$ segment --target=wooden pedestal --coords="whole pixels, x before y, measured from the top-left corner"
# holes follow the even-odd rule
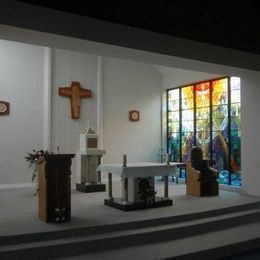
[[[71,160],[74,156],[74,154],[56,154],[52,155],[45,155],[40,165],[39,180],[39,217],[42,221],[47,222],[66,222],[70,220],[71,216],[71,182],[70,178],[71,172]]]

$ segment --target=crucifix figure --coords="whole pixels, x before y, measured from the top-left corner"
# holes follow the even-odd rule
[[[70,97],[71,107],[71,117],[74,119],[78,119],[80,115],[80,104],[81,98],[91,97],[92,93],[92,91],[87,89],[81,88],[79,82],[72,82],[70,87],[60,87],[59,90],[59,95],[62,96]]]

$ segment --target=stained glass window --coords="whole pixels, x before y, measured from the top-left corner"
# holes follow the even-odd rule
[[[179,97],[180,89],[174,89],[170,91],[168,91],[168,115],[167,119],[168,123],[168,152],[172,155],[171,160],[173,161],[177,161],[179,157],[180,145],[180,137],[179,139],[180,131],[180,109],[179,104],[180,106]]]
[[[168,90],[168,151],[171,155],[171,161],[184,161],[189,159],[191,149],[194,145],[202,147],[204,157],[210,158],[214,168],[219,169],[219,183],[237,186],[241,186],[241,125],[240,102],[240,79],[236,77],[227,77],[203,82]]]
[[[232,77],[230,80],[230,86],[231,90],[230,92],[231,98],[230,113],[231,123],[230,121],[231,128],[230,126],[231,131],[230,135],[231,143],[230,147],[231,151],[231,155],[230,153],[231,159],[231,185],[238,186],[242,185],[241,184],[241,129],[240,100],[240,78],[236,77]]]
[[[181,89],[181,112],[180,110],[181,118],[181,134],[180,132],[181,140],[181,151],[182,161],[185,161],[189,156],[191,149],[194,144],[194,89],[193,85],[189,86],[186,86],[182,88]]]

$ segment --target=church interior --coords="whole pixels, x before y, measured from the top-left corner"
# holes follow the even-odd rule
[[[152,259],[190,259],[196,257],[206,259],[250,259],[259,257],[260,233],[259,223],[260,207],[259,149],[260,145],[258,112],[260,108],[259,99],[260,64],[258,38],[248,37],[246,28],[241,33],[239,42],[235,29],[223,38],[208,33],[208,38],[199,38],[211,21],[209,17],[201,18],[197,32],[186,34],[177,25],[175,29],[164,25],[178,20],[171,20],[170,3],[160,6],[154,18],[162,11],[166,15],[157,27],[149,22],[152,7],[147,9],[146,19],[130,20],[134,5],[130,7],[130,1],[124,1],[110,9],[111,13],[95,13],[96,4],[91,4],[88,12],[80,4],[77,10],[68,5],[40,4],[35,1],[17,1],[11,0],[0,4],[0,250],[0,259],[102,259],[127,259],[148,257]],[[205,197],[201,187],[198,195],[188,178],[190,155],[194,146],[199,146],[206,160],[217,172],[215,179],[217,190],[213,195],[207,190]],[[66,209],[55,207],[55,216],[50,221],[47,206],[63,198],[66,193]],[[151,202],[142,198],[142,185],[148,185]],[[256,15],[250,13],[251,9],[246,5],[244,19]],[[213,7],[209,6],[203,10],[214,16]],[[144,12],[145,6],[140,6],[136,17]],[[96,1],[103,6],[108,6],[108,1]],[[203,179],[200,175],[195,181],[203,183]],[[212,187],[205,176],[206,187]],[[34,164],[26,156],[33,156]],[[44,155],[37,158],[39,150]],[[244,22],[243,26],[253,26]],[[138,167],[141,173],[136,173]]]

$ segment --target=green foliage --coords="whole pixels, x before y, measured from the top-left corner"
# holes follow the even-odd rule
[[[156,196],[157,191],[155,191],[153,186],[150,185],[149,178],[142,178],[139,183],[139,190],[138,192],[140,196],[141,200],[148,204],[153,203],[154,203],[155,199],[155,194]]]
[[[46,150],[41,150],[35,151],[37,150],[33,149],[32,153],[27,152],[27,156],[25,156],[25,159],[28,163],[28,168],[31,169],[32,173],[32,182],[34,182],[39,173],[39,161],[42,156],[52,154]],[[35,194],[33,195],[36,195],[38,191],[38,187],[37,190]]]

